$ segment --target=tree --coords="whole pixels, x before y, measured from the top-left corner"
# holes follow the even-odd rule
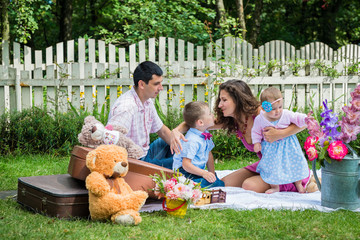
[[[216,24],[215,26],[219,28],[224,27],[226,24],[226,13],[224,4],[223,0],[216,0],[216,11],[217,13]]]
[[[0,0],[1,10],[1,36],[2,36],[0,40],[10,40],[10,29],[8,15],[8,0]]]
[[[254,47],[256,47],[258,46],[257,42],[258,36],[260,32],[261,21],[261,17],[263,6],[263,0],[255,0],[255,8],[252,19],[253,21],[253,23],[251,31],[249,31],[248,40]]]
[[[244,13],[244,9],[243,0],[236,0],[237,14],[238,12],[239,25],[242,30],[242,38],[245,39],[246,39],[246,31],[247,33],[245,20]]]
[[[73,1],[71,0],[57,0],[57,5],[59,9],[60,14],[59,21],[60,31],[59,35],[59,39],[61,42],[65,42],[72,39],[72,23],[73,5]]]

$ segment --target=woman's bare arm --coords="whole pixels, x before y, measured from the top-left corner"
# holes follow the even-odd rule
[[[298,127],[298,126],[294,124],[290,124],[289,127],[282,129],[276,129],[273,127],[268,127],[264,128],[263,134],[266,141],[271,143],[283,138],[296,134],[300,132],[306,128],[307,127]]]

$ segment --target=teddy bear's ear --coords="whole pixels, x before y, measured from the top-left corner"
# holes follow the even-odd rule
[[[96,150],[92,150],[94,151],[91,151],[87,154],[86,159],[86,166],[91,170],[95,168],[96,167],[95,162],[96,162],[97,154]]]

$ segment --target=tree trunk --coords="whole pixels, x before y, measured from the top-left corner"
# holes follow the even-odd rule
[[[342,4],[342,0],[336,0],[334,1],[329,2],[328,6],[327,4],[323,5],[323,6],[320,22],[321,20],[321,30],[319,36],[319,41],[323,42],[327,44],[335,50],[340,46],[336,40],[336,21],[337,15]]]
[[[217,18],[216,27],[218,27],[220,28],[225,26],[226,22],[226,14],[223,0],[216,0],[216,4]]]
[[[257,41],[258,36],[260,32],[261,20],[260,16],[261,16],[262,11],[263,7],[263,0],[255,0],[255,7],[253,17],[253,25],[252,29],[249,33],[249,42],[254,46],[252,47],[256,47],[258,46]]]
[[[243,0],[236,0],[236,4],[237,10],[240,26],[240,27],[242,30],[242,38],[245,39],[246,37],[246,26],[244,13],[244,9]]]
[[[60,10],[60,15],[59,20],[60,30],[59,39],[61,42],[65,42],[72,39],[72,22],[73,4],[73,0],[58,0],[58,2]]]
[[[1,10],[1,32],[2,40],[10,40],[9,22],[8,15],[8,0],[0,0]]]

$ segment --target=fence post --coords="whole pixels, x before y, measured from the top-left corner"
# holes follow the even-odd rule
[[[21,90],[20,81],[20,77],[19,73],[16,73],[15,89],[16,93],[16,105],[17,111],[21,112]]]

